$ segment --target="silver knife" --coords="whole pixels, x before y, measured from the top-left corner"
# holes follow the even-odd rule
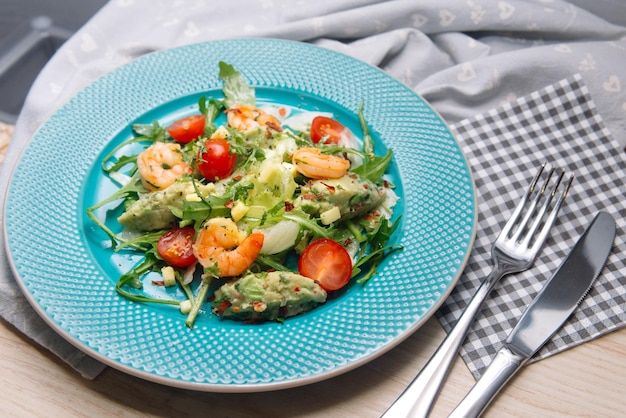
[[[511,377],[559,330],[588,292],[605,264],[613,246],[616,230],[615,222],[612,216],[605,212],[599,212],[552,277],[528,307],[483,375],[448,418],[471,417],[479,417],[491,401]]]

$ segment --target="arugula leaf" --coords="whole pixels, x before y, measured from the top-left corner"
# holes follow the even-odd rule
[[[197,295],[192,301],[192,307],[185,321],[185,325],[189,328],[192,329],[196,319],[204,302],[207,297],[207,294],[214,277],[213,275],[207,274],[203,276],[202,282],[198,289]]]
[[[116,252],[126,247],[130,247],[135,249],[139,249],[145,252],[154,254],[156,259],[161,259],[156,250],[156,245],[159,239],[166,231],[164,230],[153,232],[149,232],[132,239],[126,240],[120,244],[116,248]]]
[[[128,286],[132,289],[139,290],[143,288],[142,277],[148,273],[154,271],[158,271],[167,264],[158,253],[157,246],[158,240],[164,231],[160,231],[146,234],[135,239],[148,245],[143,250],[145,254],[143,260],[126,273],[119,278],[115,288],[116,292],[122,296],[134,302],[163,304],[170,305],[181,306],[181,302],[176,300],[168,299],[154,298],[138,292],[127,290]],[[179,270],[175,270],[174,274],[177,282],[187,297],[193,304],[206,298],[206,293],[208,289],[204,282],[197,296],[194,296],[190,286],[184,283],[182,274]],[[195,315],[199,312],[200,305],[196,308]]]
[[[146,190],[141,181],[141,176],[136,172],[128,183],[119,189],[109,197],[101,201],[95,205],[86,209],[86,212],[89,218],[107,234],[111,242],[113,250],[117,250],[118,246],[118,242],[126,242],[105,225],[106,224],[96,217],[94,212],[99,208],[104,206],[109,203],[122,199],[133,198],[137,198],[140,192],[145,194]],[[132,247],[140,250],[144,247],[128,244]]]
[[[119,169],[128,163],[136,161],[136,156],[123,156],[119,158],[117,164],[116,162],[114,168],[107,167],[108,162],[114,157],[116,152],[122,148],[128,145],[135,143],[150,141],[150,140],[143,137],[135,137],[126,141],[125,141],[117,146],[108,154],[104,157],[101,163],[101,166],[104,172],[109,173],[113,171],[119,171]],[[120,160],[127,160],[123,165],[119,163]]]
[[[270,255],[259,254],[256,259],[254,263],[259,263],[266,266],[271,268],[277,271],[293,271],[284,265],[274,257]]]
[[[123,167],[129,164],[136,164],[137,159],[138,155],[128,156],[125,155],[118,158],[117,161],[110,166],[105,168],[105,164],[108,158],[103,159],[102,167],[104,172],[108,173],[117,172]]]
[[[210,204],[204,201],[199,202],[187,201],[183,201],[183,207],[181,219],[184,221],[192,221],[197,223],[201,223],[206,219],[210,217],[223,216],[228,216],[231,210],[224,206],[222,202],[216,202],[216,204]]]
[[[366,158],[363,163],[363,164],[351,170],[353,172],[364,178],[376,183],[384,174],[392,159],[393,155],[391,150],[388,150],[385,156],[375,156],[372,158]]]
[[[214,123],[216,119],[224,108],[223,102],[212,99],[208,99],[204,96],[199,99],[198,104],[199,109],[201,113],[205,115],[206,119],[204,132],[204,136],[209,137],[216,131],[215,123]]]
[[[168,136],[166,128],[162,126],[156,120],[149,124],[133,124],[132,127],[133,131],[138,135],[141,140],[148,140],[154,142],[160,141],[164,141]]]
[[[350,170],[360,176],[373,182],[377,182],[385,173],[393,157],[391,150],[388,150],[384,156],[376,156],[374,153],[374,143],[372,138],[366,121],[363,112],[363,103],[361,103],[358,110],[358,114],[363,134],[363,151],[361,155],[363,159],[363,163],[361,165]]]
[[[108,154],[103,159],[101,165],[104,172],[109,173],[117,171],[128,164],[135,164],[137,159],[137,155],[129,156],[122,156],[118,158],[116,162],[109,166],[108,165],[109,162],[120,149],[134,143],[145,142],[151,143],[165,141],[168,136],[166,129],[160,125],[156,120],[151,124],[134,124],[132,128],[135,134],[139,135],[123,142],[117,146]]]
[[[373,155],[374,149],[374,145],[373,140],[370,134],[368,126],[363,113],[363,102],[361,102],[358,109],[358,115],[361,126],[363,133],[363,151],[369,155]]]
[[[178,305],[181,303],[175,300],[159,299],[149,297],[139,293],[135,293],[127,290],[124,288],[127,286],[134,289],[141,289],[143,286],[141,279],[144,275],[159,268],[160,264],[163,264],[157,259],[155,251],[147,251],[144,260],[128,272],[122,275],[117,282],[115,290],[120,295],[132,301],[139,302],[145,302],[174,305]]]
[[[313,219],[309,216],[296,210],[291,210],[293,211],[286,212],[281,216],[285,219],[293,221],[297,223],[302,227],[312,232],[317,236],[327,238],[332,238],[333,232],[332,228],[326,228],[321,226]]]
[[[369,245],[369,253],[367,254],[362,251],[353,267],[352,277],[359,275],[364,268],[367,268],[367,272],[357,280],[357,283],[365,283],[376,274],[378,266],[386,256],[393,252],[403,249],[402,245],[387,245],[390,238],[399,225],[400,217],[392,224],[385,218],[383,217],[378,228],[370,234]],[[365,245],[362,250],[366,250]]]
[[[358,155],[363,159],[363,163],[356,167],[350,169],[350,172],[357,174],[361,177],[371,181],[375,183],[378,182],[385,173],[393,157],[393,152],[389,149],[384,156],[378,156],[346,147],[342,147],[334,145],[327,145],[319,148],[326,154],[337,154],[341,153]]]
[[[367,237],[363,235],[363,234],[360,228],[351,220],[349,219],[344,222],[346,226],[350,232],[359,243],[364,243],[367,239]]]
[[[399,225],[400,217],[398,217],[394,223],[390,224],[388,219],[382,216],[379,228],[375,231],[373,236],[370,241],[370,245],[377,250],[385,247],[388,241]]]
[[[180,306],[180,302],[175,300],[153,298],[139,293],[135,293],[124,289],[125,285],[135,289],[141,289],[142,287],[141,277],[145,274],[152,270],[157,261],[146,256],[143,262],[127,273],[121,276],[116,285],[115,289],[118,294],[130,300],[135,302],[164,304]]]
[[[141,277],[145,274],[153,270],[159,261],[153,256],[149,256],[147,252],[145,258],[138,264],[129,271],[121,276],[116,285],[116,287],[122,288],[125,285],[129,286],[134,289],[140,289],[144,286],[141,281]]]
[[[221,61],[219,63],[219,78],[224,82],[223,89],[222,88],[225,97],[224,102],[227,108],[231,107],[238,104],[246,104],[251,106],[255,106],[255,91],[247,82],[241,74],[231,65]]]

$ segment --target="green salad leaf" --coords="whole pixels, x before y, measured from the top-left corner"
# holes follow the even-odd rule
[[[204,96],[199,99],[198,104],[199,110],[206,118],[204,133],[204,136],[209,137],[214,133],[216,129],[215,124],[216,119],[224,109],[224,103],[211,98],[209,100]]]
[[[219,63],[219,78],[224,82],[222,90],[225,96],[224,102],[227,108],[231,107],[238,104],[244,104],[254,106],[256,101],[254,89],[250,86],[243,76],[231,65],[221,61]]]
[[[119,242],[125,242],[116,234],[102,221],[94,214],[96,210],[110,203],[124,199],[136,199],[140,193],[144,193],[147,191],[142,184],[139,174],[136,172],[127,183],[110,196],[85,210],[89,218],[107,234],[111,242],[113,250],[116,250]],[[143,248],[130,244],[137,249],[142,250]]]
[[[367,268],[366,272],[357,280],[357,283],[364,283],[371,279],[376,274],[378,266],[388,254],[402,249],[402,245],[388,245],[389,239],[398,226],[400,221],[400,216],[391,225],[387,219],[382,217],[378,228],[368,236],[369,245],[362,248],[361,253],[353,267],[353,277],[360,275],[363,269]],[[367,254],[365,251],[369,247],[369,251]]]

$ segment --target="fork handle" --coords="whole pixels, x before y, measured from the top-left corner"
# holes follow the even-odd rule
[[[468,331],[483,303],[494,286],[506,272],[497,264],[488,276],[482,283],[453,328],[424,367],[381,418],[397,418],[401,417],[414,418],[424,418],[428,416],[443,383],[447,376],[458,351],[466,336]]]

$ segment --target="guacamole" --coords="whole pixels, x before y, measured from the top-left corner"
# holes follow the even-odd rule
[[[249,273],[238,279],[229,282],[221,286],[215,293],[215,298],[212,304],[212,311],[223,318],[251,322],[272,321],[279,320],[308,311],[326,301],[327,293],[313,280],[296,273],[280,271]]]

